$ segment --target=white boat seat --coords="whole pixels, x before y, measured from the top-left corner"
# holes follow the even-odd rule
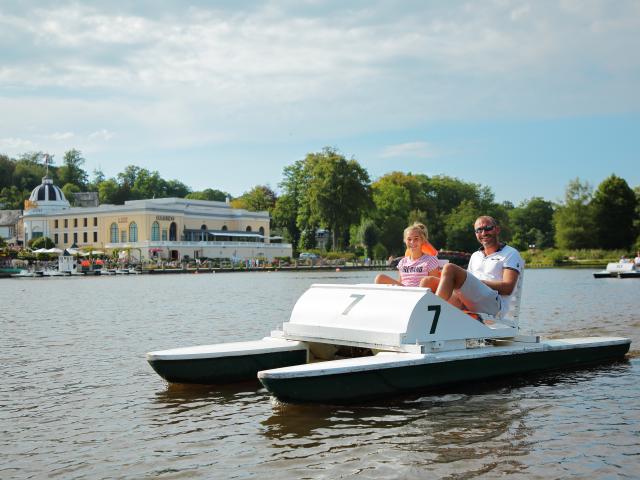
[[[512,295],[511,302],[509,309],[505,314],[501,312],[497,315],[491,315],[486,313],[467,311],[465,313],[469,314],[483,323],[492,329],[508,327],[519,327],[519,319],[524,277],[524,267],[518,276],[518,280],[516,284],[515,291]]]

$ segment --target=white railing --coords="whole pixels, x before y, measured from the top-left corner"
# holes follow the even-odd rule
[[[292,244],[280,243],[246,242],[212,241],[142,241],[140,242],[129,242],[107,243],[104,248],[124,249],[127,248],[176,248],[183,247],[187,248],[208,247],[244,247],[263,248],[267,249],[272,248],[291,248]]]

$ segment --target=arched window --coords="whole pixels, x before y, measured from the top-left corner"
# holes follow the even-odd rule
[[[160,239],[160,227],[158,222],[157,221],[152,224],[151,237],[151,241],[159,241]]]
[[[129,226],[129,241],[132,242],[137,242],[138,240],[138,232],[137,225],[135,222],[131,222]]]
[[[247,226],[246,229],[247,232],[251,232],[252,230],[251,226]]]
[[[228,229],[226,225],[223,225],[221,229],[223,231],[227,231]]]
[[[260,235],[264,235],[265,231],[264,227],[261,226],[259,229],[259,231]]]
[[[118,226],[115,222],[110,225],[110,239],[111,243],[118,243],[118,237],[119,235]]]
[[[174,222],[173,221],[170,225],[169,232],[169,241],[176,241],[177,239],[177,224]]]
[[[206,241],[207,239],[207,232],[208,228],[207,228],[206,224],[202,224],[200,228],[201,232],[200,233],[200,240],[202,241]]]

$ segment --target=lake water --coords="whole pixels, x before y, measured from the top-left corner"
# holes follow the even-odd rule
[[[472,385],[436,393],[408,396],[350,406],[282,404],[272,399],[260,384],[252,382],[226,387],[170,387],[146,364],[145,352],[173,347],[261,338],[287,319],[295,301],[311,283],[360,283],[370,281],[376,272],[308,273],[282,272],[80,278],[0,279],[0,432],[0,478],[137,478],[188,479],[197,478],[317,478],[336,479],[517,477],[522,478],[639,478],[640,462],[640,281],[636,279],[593,279],[591,270],[529,270],[526,274],[522,308],[523,325],[549,337],[582,336],[627,336],[633,340],[628,361],[584,369],[542,374],[520,379]]]

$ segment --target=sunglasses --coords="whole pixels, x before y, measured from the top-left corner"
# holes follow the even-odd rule
[[[485,232],[489,232],[494,230],[495,229],[495,225],[491,225],[487,226],[476,228],[474,230],[476,234],[478,234],[484,231]]]

